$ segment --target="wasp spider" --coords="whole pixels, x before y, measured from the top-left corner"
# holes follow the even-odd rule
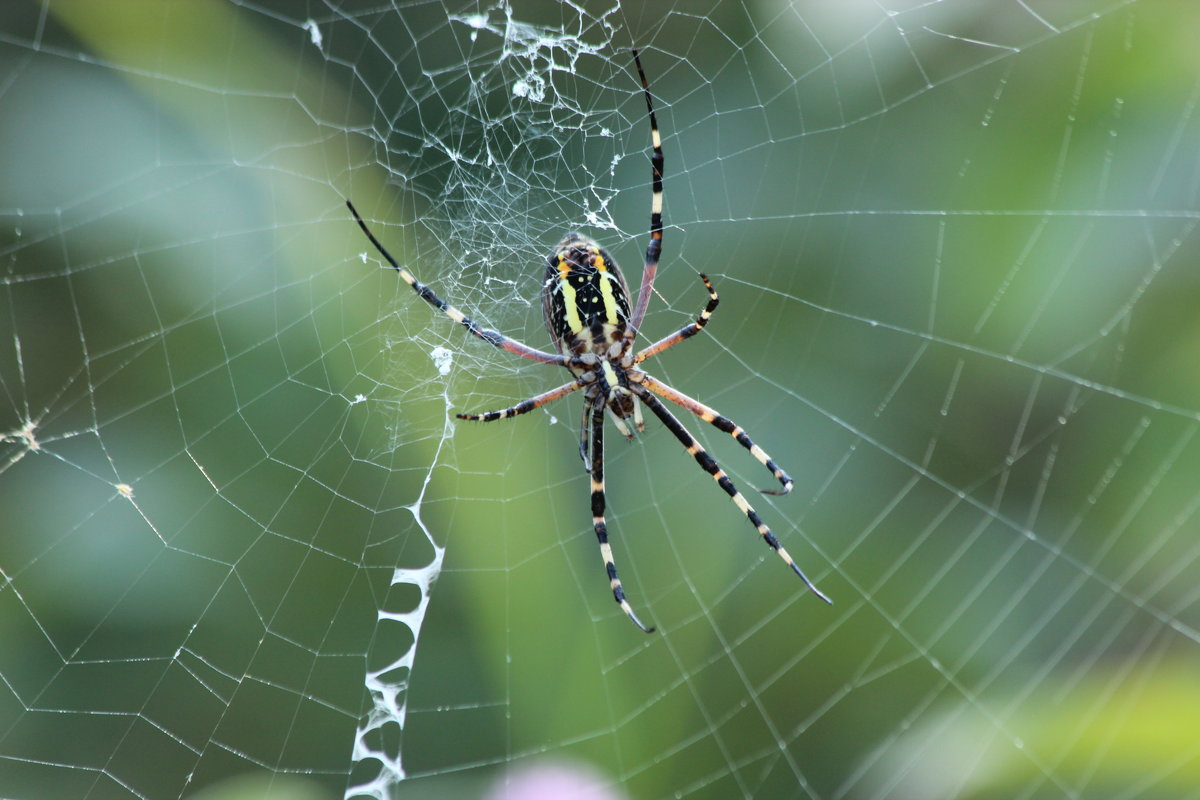
[[[732,437],[773,474],[782,487],[765,494],[784,495],[793,488],[793,480],[735,422],[652,377],[638,367],[644,361],[697,334],[705,327],[718,305],[718,296],[707,276],[700,274],[710,299],[695,321],[638,351],[633,344],[647,310],[660,257],[662,240],[663,152],[651,95],[636,49],[632,53],[642,85],[651,130],[652,200],[650,235],[637,302],[631,314],[628,284],[614,259],[592,239],[577,233],[567,233],[547,261],[541,296],[545,321],[558,353],[543,352],[478,324],[417,280],[379,242],[349,200],[346,204],[370,242],[420,297],[485,342],[531,361],[566,367],[574,376],[568,383],[504,409],[477,414],[457,414],[458,419],[488,422],[522,415],[578,390],[585,392],[579,451],[591,479],[591,507],[594,527],[614,598],[631,621],[648,634],[654,630],[640,621],[628,601],[617,573],[606,527],[603,451],[604,414],[607,409],[620,434],[630,438],[645,428],[641,405],[648,407],[739,508],[765,541],[820,599],[832,602],[808,579],[724,471],[658,397],[678,405]]]

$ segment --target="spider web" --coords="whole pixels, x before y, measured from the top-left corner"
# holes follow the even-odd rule
[[[1200,334],[1197,10],[1187,3],[976,2],[633,4],[52,1],[0,9],[0,516],[0,795],[16,797],[412,797],[1180,798],[1200,796],[1198,560],[1200,556]],[[418,300],[364,240],[342,205],[350,197],[403,265],[481,323],[544,349],[537,285],[548,249],[571,228],[599,238],[636,282],[649,221],[649,130],[628,47],[642,47],[666,149],[666,249],[645,332],[652,340],[692,320],[706,299],[695,272],[711,275],[723,302],[705,333],[647,364],[654,375],[732,416],[797,479],[789,497],[759,496],[771,477],[727,436],[685,419],[835,606],[811,596],[655,421],[639,444],[608,437],[609,526],[626,590],[656,635],[636,631],[612,601],[593,536],[578,448],[578,397],[494,425],[456,423],[452,412],[497,409],[560,383],[566,375],[487,347]]]

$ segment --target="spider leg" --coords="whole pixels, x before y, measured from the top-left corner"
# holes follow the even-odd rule
[[[721,468],[692,435],[650,391],[638,384],[632,384],[633,390],[641,395],[642,399],[651,410],[675,436],[703,469],[711,475],[757,530],[764,540],[804,582],[811,591],[827,603],[832,604],[831,600],[816,587],[800,569],[790,555]]]
[[[699,276],[704,283],[709,293],[709,300],[705,307],[695,321],[645,348],[635,356],[634,363],[640,363],[650,357],[654,356],[694,335],[702,330],[708,322],[719,303],[719,298],[707,276],[700,272]]]
[[[524,414],[560,398],[577,390],[583,386],[581,380],[577,379],[552,390],[522,401],[506,409],[475,414],[455,414],[458,419],[474,421],[488,422],[516,416]]]
[[[346,204],[360,227],[377,250],[422,299],[441,311],[453,321],[464,326],[471,334],[494,346],[519,356],[538,362],[564,366],[568,365],[571,359],[560,354],[552,354],[535,349],[493,330],[483,328],[460,311],[443,300],[427,285],[421,283],[388,252],[370,230],[351,202],[346,199]]]
[[[589,393],[584,399],[582,418],[580,425],[580,434],[579,451],[586,471],[590,474],[592,470],[591,449],[591,417],[595,398],[594,394]]]
[[[605,501],[603,463],[603,434],[605,402],[602,394],[592,405],[591,424],[592,435],[591,500],[594,528],[610,582],[614,598],[631,621],[646,633],[651,633],[655,630],[641,622],[627,600],[617,571],[608,537],[605,516]]]
[[[793,489],[794,480],[775,463],[763,449],[753,442],[743,429],[731,420],[710,407],[676,390],[643,372],[637,382],[666,399],[686,409],[704,421],[729,434],[772,473],[782,486],[781,490],[758,489],[761,493],[772,495],[785,495]]]
[[[653,103],[647,80],[638,56],[638,51],[634,49],[633,54],[637,70],[641,81],[651,127],[652,155],[652,207],[650,233],[651,238],[646,250],[643,274],[635,310],[630,322],[633,329],[639,329],[645,317],[653,287],[658,264],[661,256],[663,196],[663,174],[664,160],[661,137],[653,107]]]

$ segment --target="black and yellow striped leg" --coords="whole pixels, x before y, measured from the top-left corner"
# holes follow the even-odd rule
[[[412,287],[421,298],[442,312],[452,320],[463,326],[473,335],[492,345],[514,354],[537,362],[565,366],[572,360],[560,354],[552,354],[532,348],[493,330],[483,328],[456,308],[440,298],[430,287],[421,283],[388,252],[370,230],[352,203],[347,199],[346,204],[360,227],[377,250],[398,273],[403,280]]]
[[[731,420],[710,407],[668,386],[649,375],[642,373],[637,382],[668,400],[686,409],[704,421],[729,434],[772,473],[782,486],[781,490],[759,489],[760,493],[772,495],[785,495],[793,489],[794,480],[773,461],[763,449],[753,442],[743,429]]]
[[[705,307],[697,318],[696,321],[652,344],[635,355],[634,364],[639,363],[689,338],[702,330],[708,322],[719,303],[719,298],[707,276],[702,273],[699,276],[708,290],[709,300]]]
[[[725,473],[694,437],[662,403],[643,386],[634,383],[632,387],[651,410],[675,436],[703,469],[711,475],[757,530],[763,539],[804,582],[811,591],[827,603],[833,604],[831,600],[816,587],[800,569],[790,555]]]
[[[642,85],[651,128],[652,156],[652,205],[650,239],[645,255],[644,269],[631,325],[634,330],[639,329],[645,317],[653,287],[658,264],[660,259],[663,233],[662,219],[663,205],[663,179],[664,159],[660,134],[647,81],[638,56],[638,51],[634,48],[633,53],[636,66]]]
[[[591,462],[591,502],[594,528],[614,598],[631,621],[646,633],[652,633],[655,628],[646,626],[635,614],[626,597],[617,571],[608,537],[605,518],[605,501],[603,463],[603,438],[605,402],[602,396],[593,403],[591,419]]]
[[[456,418],[464,420],[488,422],[516,416],[527,413],[577,390],[583,386],[582,382],[577,379],[571,382],[531,398],[524,400],[517,404],[506,409],[475,414],[456,414]]]

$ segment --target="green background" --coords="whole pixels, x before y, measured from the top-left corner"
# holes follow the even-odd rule
[[[4,4],[0,21],[0,795],[28,797],[333,797],[378,772],[375,762],[351,763],[355,731],[371,705],[364,674],[396,687],[405,717],[373,729],[363,741],[404,762],[398,797],[482,797],[506,780],[597,780],[613,797],[1181,797],[1200,786],[1196,511],[1200,503],[1197,226],[1200,210],[1198,13],[1190,3],[1008,3],[874,4],[776,3],[476,6],[53,0]],[[587,480],[577,458],[578,397],[515,421],[459,425],[451,413],[499,408],[563,382],[566,374],[490,349],[430,310],[382,264],[344,210],[350,196],[399,260],[465,312],[536,347],[549,347],[536,297],[544,257],[568,228],[600,238],[636,284],[649,216],[648,129],[627,47],[642,46],[667,152],[664,264],[645,332],[654,339],[688,322],[705,301],[696,271],[711,275],[723,302],[705,333],[647,365],[655,375],[733,417],[797,479],[789,497],[759,496],[771,476],[726,437],[687,419],[834,606],[810,596],[656,421],[634,446],[609,431],[610,531],[628,594],[657,634],[640,634],[613,605],[591,532]],[[421,611],[418,648],[411,628],[379,616]],[[411,574],[441,560],[425,595]],[[453,356],[445,376],[431,355],[440,346]]]

